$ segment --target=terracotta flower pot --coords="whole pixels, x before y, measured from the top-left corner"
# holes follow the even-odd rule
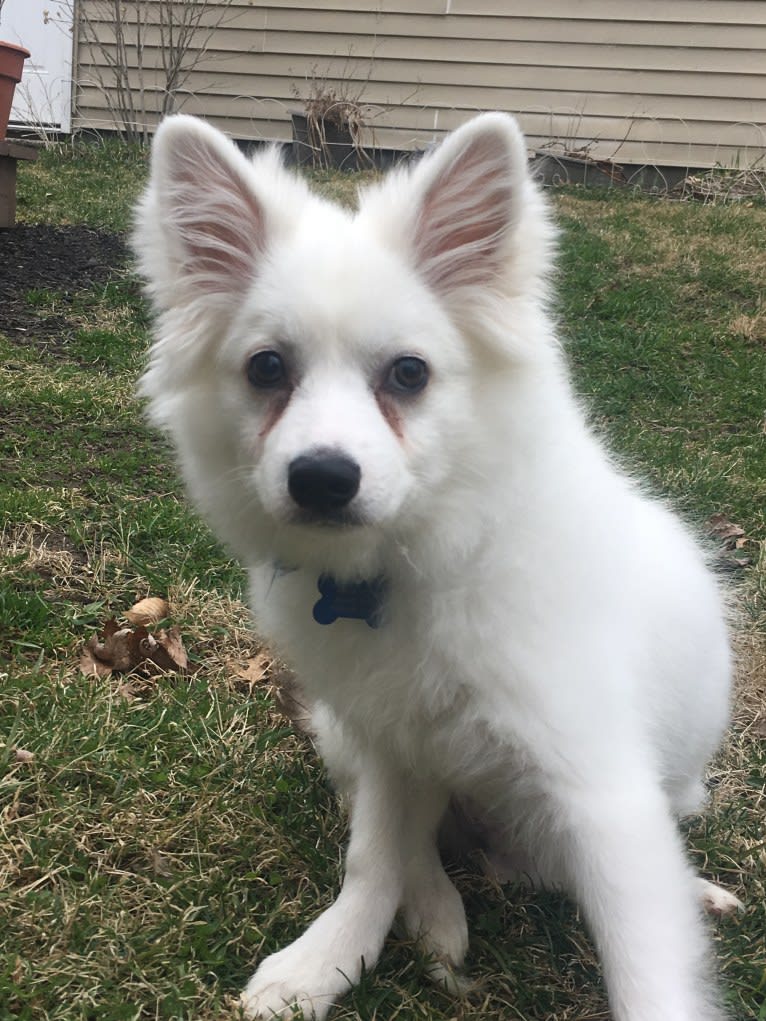
[[[5,138],[8,123],[16,84],[21,81],[24,62],[30,55],[29,51],[23,47],[4,41],[0,41],[0,139]]]

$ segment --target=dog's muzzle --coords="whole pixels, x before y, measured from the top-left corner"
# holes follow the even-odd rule
[[[313,517],[328,520],[342,520],[346,517],[345,510],[359,491],[361,476],[361,468],[355,461],[343,454],[332,450],[318,450],[308,455],[301,455],[290,462],[288,469],[288,490],[293,501],[303,510]]]

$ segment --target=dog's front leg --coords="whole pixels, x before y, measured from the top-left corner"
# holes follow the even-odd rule
[[[465,912],[461,896],[444,869],[437,844],[437,831],[448,802],[448,793],[435,786],[423,785],[409,801],[407,835],[407,854],[401,916],[405,932],[418,941],[430,960],[427,966],[428,978],[459,995],[465,985],[458,971],[462,966],[468,946],[468,932]]]
[[[672,814],[658,782],[633,776],[621,788],[580,793],[560,804],[555,822],[558,863],[565,881],[584,913],[598,947],[615,1021],[725,1021],[710,978],[709,952],[698,900],[698,885],[687,863]]]
[[[404,844],[406,798],[401,777],[384,763],[370,760],[365,763],[351,799],[351,832],[346,861],[345,877],[339,897],[294,943],[263,961],[247,985],[241,1000],[245,1015],[251,1018],[290,1018],[300,1007],[305,1018],[323,1019],[332,1005],[359,980],[363,967],[370,968],[375,965],[401,899],[403,884],[402,848]]]

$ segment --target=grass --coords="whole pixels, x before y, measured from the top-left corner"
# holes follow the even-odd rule
[[[33,343],[0,333],[0,927],[0,1020],[99,1021],[236,1017],[235,999],[255,960],[293,939],[338,889],[345,824],[311,749],[277,714],[266,688],[237,677],[257,651],[241,599],[242,574],[186,507],[166,445],[146,429],[132,391],[146,348],[146,314],[133,280],[124,271],[106,286],[68,296],[37,290],[26,295],[31,308],[64,309],[70,332],[49,358]],[[744,604],[740,693],[731,741],[712,771],[715,793],[712,813],[688,824],[691,855],[706,875],[717,877],[748,903],[745,918],[716,923],[713,935],[733,1018],[766,1018],[766,853],[763,835],[766,739],[762,705],[765,687],[766,576],[761,555],[764,535],[766,329],[761,291],[766,258],[766,209],[762,205],[702,206],[574,189],[554,196],[563,231],[559,311],[580,391],[620,454],[697,523],[721,512],[744,528],[753,567],[733,571]],[[391,938],[379,966],[338,1008],[337,1019],[584,1021],[607,1017],[597,966],[574,907],[555,895],[497,890],[472,873],[456,877],[467,904],[472,943],[468,967],[478,985],[461,1005],[426,983],[416,949]],[[86,224],[123,232],[145,172],[145,154],[119,145],[51,149],[20,174],[19,214],[26,223]],[[184,679],[168,677],[126,691],[118,681],[86,679],[78,671],[78,648],[103,621],[147,594],[167,594],[197,671]],[[324,175],[317,185],[345,201],[354,179]]]

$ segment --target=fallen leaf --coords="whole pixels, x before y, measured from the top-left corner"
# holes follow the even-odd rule
[[[107,621],[100,636],[93,636],[86,644],[86,650],[90,652],[95,659],[111,670],[128,671],[138,664],[141,658],[137,646],[134,629],[130,628],[121,628],[114,619]]]
[[[237,667],[234,671],[234,676],[246,682],[251,685],[255,685],[261,683],[266,680],[273,665],[273,656],[262,650],[255,656],[248,659],[244,666]]]
[[[170,610],[168,601],[159,597],[148,597],[135,603],[124,615],[129,622],[135,626],[146,626],[158,623],[169,615]]]
[[[88,676],[106,677],[113,671],[111,667],[96,657],[91,648],[91,643],[95,640],[92,638],[86,644],[81,653],[79,666],[81,673]]]
[[[171,666],[166,668],[178,671],[185,671],[189,669],[188,655],[181,639],[180,631],[177,627],[173,627],[168,631],[160,630],[157,637],[158,645],[165,653]]]
[[[724,543],[726,547],[730,549],[739,548],[747,542],[744,530],[738,525],[732,522],[722,513],[718,513],[711,516],[708,520],[707,525],[709,534]]]
[[[106,621],[102,630],[102,640],[108,640],[121,629],[119,624],[115,618],[111,618]]]

